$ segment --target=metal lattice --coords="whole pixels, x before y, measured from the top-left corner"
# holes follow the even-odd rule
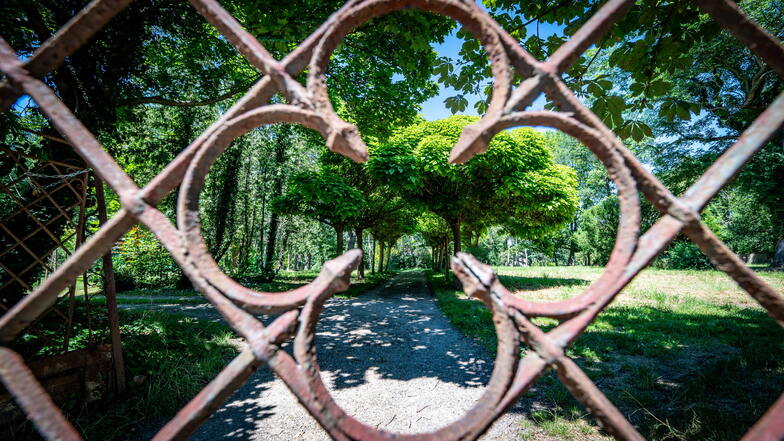
[[[157,434],[154,440],[184,439],[260,366],[265,365],[278,375],[321,426],[336,440],[461,440],[477,438],[547,370],[553,367],[563,383],[607,431],[620,440],[644,439],[564,351],[640,271],[681,231],[756,300],[780,325],[784,325],[784,299],[756,275],[701,222],[699,212],[784,122],[784,95],[779,96],[681,198],[676,198],[564,84],[560,75],[630,9],[633,0],[610,0],[546,61],[537,61],[475,3],[458,0],[350,0],[282,61],[277,61],[214,0],[189,0],[264,76],[251,90],[142,189],[138,187],[39,77],[55,68],[131,0],[95,0],[24,62],[5,41],[0,41],[0,68],[8,78],[0,86],[0,105],[4,111],[23,93],[34,99],[76,151],[119,195],[123,208],[32,293],[0,318],[0,340],[10,342],[34,319],[52,305],[58,294],[137,222],[152,230],[191,280],[236,331],[246,339],[250,345]],[[349,275],[361,259],[357,249],[326,263],[320,275],[310,284],[286,293],[263,293],[243,287],[222,273],[207,251],[199,230],[199,193],[210,166],[233,139],[262,124],[298,123],[321,132],[330,150],[362,162],[368,155],[356,127],[339,119],[328,100],[324,74],[330,55],[348,32],[371,18],[403,8],[417,8],[455,18],[481,42],[491,62],[494,84],[489,110],[480,121],[464,130],[449,159],[461,163],[484,151],[493,135],[504,128],[521,125],[551,126],[580,140],[602,161],[618,188],[621,216],[616,244],[604,274],[583,292],[570,300],[548,303],[528,302],[515,297],[501,285],[490,269],[465,253],[453,258],[452,267],[468,293],[482,299],[492,312],[498,338],[498,349],[493,374],[482,397],[460,420],[432,433],[408,435],[390,433],[365,425],[345,413],[334,401],[320,378],[314,342],[316,322],[329,295],[347,288]],[[46,439],[81,439],[48,397],[16,353],[0,347],[0,378]],[[779,75],[784,76],[784,46],[741,12],[731,0],[694,0],[696,4],[770,65]],[[743,440],[769,440],[784,437],[784,395],[746,434]],[[664,216],[640,237],[639,190]],[[155,206],[177,185],[180,189],[176,227]],[[524,111],[543,92],[557,107],[559,111]],[[536,316],[561,319],[560,325],[546,333],[530,321]],[[265,327],[253,313],[283,313]],[[294,336],[294,356],[280,350],[281,343]],[[290,104],[268,104],[272,94],[280,92]],[[308,67],[306,87],[292,78]],[[523,358],[518,357],[521,340],[531,349]],[[513,89],[513,70],[526,79]]]

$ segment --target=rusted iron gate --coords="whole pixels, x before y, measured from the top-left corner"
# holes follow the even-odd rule
[[[644,439],[565,352],[608,303],[681,231],[767,310],[770,316],[784,327],[784,299],[743,264],[701,221],[699,212],[784,122],[784,95],[779,96],[681,198],[676,198],[564,84],[560,76],[630,8],[634,0],[610,0],[546,61],[537,61],[473,2],[457,0],[350,0],[282,61],[277,61],[214,0],[189,0],[264,76],[252,89],[143,188],[138,188],[97,141],[39,78],[59,65],[64,58],[83,44],[131,0],[95,0],[24,62],[5,41],[0,41],[0,68],[8,77],[0,87],[0,104],[5,111],[19,95],[26,94],[36,101],[58,130],[94,170],[119,194],[123,208],[80,248],[39,287],[0,318],[0,339],[8,343],[54,302],[58,294],[136,223],[141,223],[151,229],[196,286],[239,334],[246,338],[250,346],[235,359],[155,436],[155,440],[184,439],[262,364],[274,371],[334,440],[440,440],[477,438],[548,369],[555,369],[561,381],[609,433],[624,441]],[[489,110],[478,123],[465,128],[449,159],[461,163],[484,151],[493,135],[504,128],[522,125],[551,126],[580,140],[602,161],[618,188],[621,216],[615,247],[604,273],[584,292],[569,300],[549,303],[528,302],[510,295],[489,268],[465,253],[453,258],[452,267],[467,293],[479,297],[492,311],[499,345],[493,373],[482,398],[462,418],[435,432],[424,434],[395,434],[369,427],[348,415],[335,403],[320,377],[314,342],[316,323],[325,301],[334,293],[347,288],[349,275],[359,262],[359,250],[352,250],[325,264],[319,276],[309,285],[284,293],[259,292],[243,287],[224,274],[208,252],[200,233],[198,211],[200,190],[210,166],[233,139],[260,125],[294,122],[321,132],[330,150],[360,162],[368,155],[356,127],[339,119],[328,100],[324,73],[331,54],[347,33],[373,17],[404,8],[417,8],[455,18],[482,43],[491,62],[494,84]],[[0,348],[0,377],[43,436],[49,439],[81,439],[46,395],[19,357],[7,348]],[[747,18],[731,0],[695,0],[696,4],[784,77],[784,46]],[[783,395],[746,434],[743,440],[769,440],[784,437],[784,399]],[[662,219],[640,236],[639,191],[663,214]],[[156,207],[162,198],[180,185],[176,227]],[[543,92],[556,104],[558,111],[525,111],[526,107]],[[536,317],[559,318],[561,324],[546,333],[530,321]],[[253,314],[281,314],[266,327]],[[282,343],[294,336],[294,356],[278,349]],[[307,67],[309,76],[304,86],[292,78]],[[274,93],[285,95],[289,104],[269,104]],[[512,88],[512,70],[527,79]],[[518,357],[521,341],[531,349],[523,358]]]

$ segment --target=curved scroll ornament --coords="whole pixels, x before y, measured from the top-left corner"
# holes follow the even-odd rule
[[[476,4],[465,0],[350,0],[282,61],[276,60],[214,0],[190,0],[193,6],[265,76],[250,91],[188,147],[145,187],[139,189],[40,78],[86,41],[131,0],[95,0],[25,62],[0,38],[0,69],[7,77],[0,85],[0,105],[6,111],[21,93],[34,99],[67,141],[118,194],[124,208],[34,291],[0,318],[0,340],[8,343],[56,300],[58,294],[137,222],[153,231],[195,286],[250,345],[153,437],[157,440],[185,439],[261,365],[273,370],[334,440],[467,440],[479,438],[547,369],[554,369],[568,390],[591,412],[602,427],[619,440],[644,439],[565,352],[593,320],[675,236],[683,231],[723,271],[732,277],[784,327],[784,299],[751,271],[700,221],[699,212],[784,122],[784,96],[780,96],[680,199],[673,196],[565,85],[560,75],[632,7],[633,0],[609,0],[575,34],[546,61],[537,61]],[[483,397],[461,418],[435,432],[418,434],[394,434],[362,424],[338,406],[320,378],[314,334],[322,308],[332,294],[344,290],[362,255],[354,249],[326,263],[318,277],[305,286],[283,293],[260,292],[243,286],[222,272],[208,251],[200,232],[199,195],[209,168],[234,139],[259,126],[277,123],[299,124],[320,132],[330,150],[359,162],[367,160],[367,149],[356,127],[340,119],[329,102],[325,73],[331,55],[349,31],[371,19],[403,8],[415,8],[452,17],[479,40],[488,56],[494,81],[489,110],[479,122],[465,128],[449,157],[451,162],[464,162],[485,151],[494,134],[514,126],[550,126],[579,140],[603,163],[619,192],[621,218],[615,245],[604,273],[581,294],[562,302],[530,302],[515,297],[500,283],[490,268],[463,252],[452,258],[452,268],[467,293],[479,299],[491,310],[498,338],[498,350],[493,372]],[[14,352],[0,347],[0,378],[42,435],[48,439],[81,439]],[[729,0],[694,0],[703,9],[784,77],[784,46],[752,22]],[[784,395],[745,436],[744,440],[780,439],[784,434]],[[640,237],[640,192],[664,215]],[[179,184],[178,221],[176,228],[155,206]],[[525,111],[542,92],[556,105],[558,111]],[[557,318],[561,324],[546,333],[530,321],[535,317]],[[285,95],[289,104],[268,104],[274,93]],[[255,315],[280,314],[266,327]],[[307,67],[308,74],[305,86],[293,79]],[[293,337],[293,356],[279,349]],[[518,357],[521,342],[530,348],[524,357]],[[515,86],[513,73],[525,80]]]

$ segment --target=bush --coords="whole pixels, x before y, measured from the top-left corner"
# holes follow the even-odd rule
[[[670,246],[658,260],[656,266],[667,269],[711,269],[713,267],[708,257],[704,255],[696,245],[689,241],[677,241]]]
[[[134,280],[131,275],[125,272],[116,272],[115,275],[115,287],[117,292],[129,291],[137,288],[136,284]]]
[[[113,256],[114,260],[117,285],[118,291],[144,287],[157,287],[174,286],[181,277],[181,270],[171,256],[152,233],[145,229],[135,227],[128,232],[117,245]]]
[[[605,265],[608,261],[615,243],[620,212],[618,198],[613,196],[604,199],[592,207],[583,212],[579,228],[575,234],[575,240],[582,254],[593,264]]]

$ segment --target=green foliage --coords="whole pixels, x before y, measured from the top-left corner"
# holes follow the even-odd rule
[[[369,229],[375,239],[385,243],[394,243],[404,235],[413,233],[417,224],[417,215],[419,211],[413,207],[409,206],[404,209],[378,219],[376,223]]]
[[[719,271],[680,271],[651,269],[645,271],[589,327],[567,352],[592,380],[603,385],[603,393],[632,419],[633,424],[647,439],[730,440],[740,437],[777,398],[784,383],[784,348],[781,344],[781,328]],[[536,388],[527,398],[545,406],[533,416],[531,439],[541,439],[541,431],[557,439],[600,439],[600,434],[583,430],[594,426],[579,416],[586,412],[571,409],[577,404],[556,376],[548,375],[538,380]],[[496,268],[504,285],[519,290],[519,295],[533,300],[546,301],[570,297],[581,291],[603,271],[599,268],[576,267],[568,268]],[[456,328],[491,351],[495,349],[492,317],[484,305],[449,286],[442,275],[428,273],[428,279],[440,308]],[[769,272],[763,277],[775,287],[782,287],[782,273]],[[535,319],[547,332],[558,324],[554,319]],[[678,363],[679,369],[671,370],[672,363]]]
[[[316,172],[302,172],[292,177],[287,193],[273,201],[273,209],[279,213],[305,216],[316,219],[321,222],[334,227],[344,227],[358,218],[364,199],[361,193],[355,188],[350,186],[341,176],[323,170]]]
[[[641,1],[633,4],[628,12],[589,50],[585,52],[563,76],[565,83],[617,134],[628,142],[666,183],[668,174],[678,175],[672,192],[679,195],[719,156],[784,89],[784,81],[738,40],[691,3]],[[784,177],[784,155],[780,152],[784,134],[779,130],[762,150],[755,155],[733,184],[762,207],[753,231],[727,227],[733,216],[723,215],[719,222],[728,234],[724,239],[743,252],[768,252],[784,234],[784,223],[771,221],[784,216],[784,198],[780,190]],[[570,38],[604,3],[596,0],[580,0],[556,5],[543,1],[519,2],[507,0],[494,0],[485,4],[489,13],[538,59],[545,59]],[[465,32],[458,32],[464,41],[460,53],[462,61],[441,58],[435,67],[440,80],[456,90],[455,96],[446,98],[447,107],[456,112],[469,106],[464,96],[482,94],[489,77],[488,62],[477,42]],[[766,0],[760,1],[743,0],[737,3],[745,13],[779,39],[784,38],[784,12],[779,1]],[[540,24],[546,24],[557,31],[545,38],[539,35]],[[589,199],[597,201],[613,193],[598,191]],[[581,190],[583,209],[593,205],[584,198]],[[480,99],[476,106],[484,105],[486,100]]]
[[[695,244],[689,241],[681,240],[673,243],[655,263],[659,267],[669,269],[711,269],[713,266],[707,256],[705,256]]]
[[[368,166],[373,177],[395,188],[407,199],[422,205],[445,220],[451,227],[465,222],[477,229],[494,224],[503,224],[519,236],[536,236],[558,229],[574,215],[577,203],[575,176],[570,169],[553,164],[551,152],[545,147],[542,137],[530,128],[498,133],[490,143],[488,151],[461,165],[448,164],[449,152],[465,126],[476,121],[474,117],[456,116],[439,121],[421,123],[401,129],[386,142],[374,147]]]
[[[612,196],[606,198],[582,213],[581,222],[579,227],[575,234],[575,239],[579,248],[591,264],[603,265],[607,263],[615,243],[617,233],[619,214],[619,206],[617,197]]]
[[[390,257],[390,268],[402,269],[427,268],[432,265],[432,257],[430,251],[426,248],[420,235],[415,232],[413,234],[405,235],[396,243],[395,252]]]
[[[131,383],[128,392],[107,408],[100,410],[101,418],[97,419],[90,413],[77,417],[75,422],[87,439],[123,440],[141,424],[156,424],[160,416],[172,415],[197,393],[238,353],[238,347],[231,330],[225,325],[172,314],[147,311],[143,312],[123,312],[120,323],[128,379],[140,376],[143,380],[141,384]]]
[[[427,275],[429,287],[434,292],[437,304],[454,326],[465,335],[479,343],[487,352],[495,353],[497,340],[490,311],[484,304],[474,299],[466,298],[462,292],[455,289],[444,274],[438,274],[428,270]]]
[[[652,136],[651,121],[639,117],[642,110],[653,110],[664,120],[684,122],[706,110],[721,113],[728,109],[718,109],[711,101],[730,91],[728,78],[753,63],[751,53],[732,36],[720,32],[722,28],[692,4],[666,3],[643,1],[635,4],[592,49],[583,54],[564,76],[566,82],[578,95],[590,98],[592,110],[621,135],[638,141]],[[570,38],[596,11],[602,2],[595,0],[578,0],[554,7],[546,1],[518,2],[507,0],[495,0],[485,5],[492,16],[538,59],[545,59]],[[489,75],[486,58],[477,42],[464,31],[457,35],[465,39],[460,54],[467,62],[460,63],[444,58],[439,60],[435,70],[442,81],[457,90],[457,97],[479,93]],[[739,5],[755,19],[774,33],[781,34],[782,11],[775,0],[758,2],[744,1]],[[538,34],[539,23],[564,28],[545,39]],[[763,90],[773,83],[781,81],[772,76],[753,86]],[[719,93],[703,93],[703,89],[719,89]],[[448,102],[454,103],[456,97],[449,97]]]
[[[417,224],[416,229],[423,239],[426,246],[437,246],[449,240],[451,232],[448,224],[440,217],[428,211],[424,211],[417,219]]]
[[[86,44],[65,59],[61,68],[43,79],[139,184],[143,186],[260,78],[259,72],[187,2],[148,0],[128,5]],[[445,17],[414,11],[402,11],[377,18],[349,35],[333,55],[326,75],[331,98],[341,116],[357,124],[366,138],[385,138],[394,126],[409,124],[418,116],[419,104],[438,93],[430,73],[436,59],[430,43],[442,41],[456,24]],[[202,233],[213,255],[227,272],[260,271],[264,266],[264,246],[271,230],[270,199],[279,195],[268,181],[277,175],[308,168],[324,144],[302,150],[302,142],[292,137],[285,160],[274,162],[267,146],[275,141],[267,129],[258,129],[240,139],[213,165],[202,195]],[[282,59],[338,9],[344,1],[257,2],[231,0],[220,3],[278,59]],[[22,1],[0,3],[0,27],[16,31],[3,37],[25,59],[87,4],[86,0],[37,3],[34,8]],[[37,133],[60,137],[34,103],[24,100],[0,117],[0,142],[25,152],[81,164],[79,156],[69,146],[41,137]],[[281,238],[272,259],[274,268],[291,264],[296,267],[316,266],[330,254],[325,232],[316,223],[287,218],[279,224]],[[57,235],[64,234],[65,218],[54,219],[54,212],[39,217]],[[168,196],[158,207],[173,219],[176,196]],[[153,278],[158,259],[150,260],[144,277]],[[30,284],[34,284],[42,271],[29,271]],[[58,192],[58,201],[68,206],[67,192]],[[33,248],[51,249],[50,243],[40,243]],[[22,269],[32,262],[20,262]],[[305,74],[296,78],[304,82]]]
[[[754,253],[773,253],[776,242],[779,238],[776,231],[778,222],[774,222],[769,206],[760,202],[752,195],[747,195],[739,190],[731,195],[728,202],[728,219],[726,219],[726,231],[720,237],[724,236],[731,249],[737,253],[743,255]],[[712,227],[715,233],[717,228]]]
[[[150,287],[173,286],[181,276],[182,272],[174,260],[153,234],[146,229],[139,227],[134,227],[119,241],[114,250],[113,257],[114,267],[120,290],[138,287]]]

